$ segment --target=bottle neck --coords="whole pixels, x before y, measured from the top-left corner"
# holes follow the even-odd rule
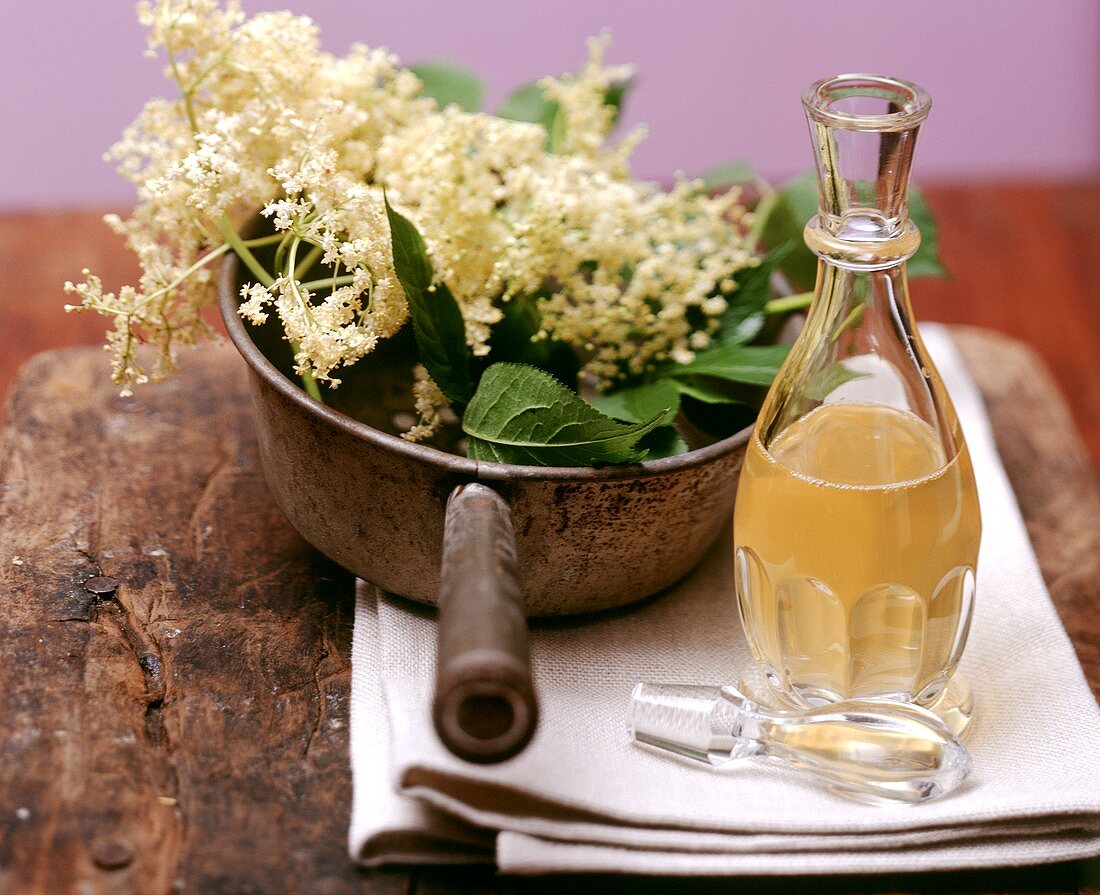
[[[903,232],[909,219],[908,204],[909,177],[920,125],[889,131],[863,129],[846,122],[820,121],[811,112],[808,117],[813,142],[819,189],[820,216],[824,229],[837,237],[854,241],[891,238]]]
[[[956,423],[940,404],[932,385],[933,369],[913,321],[904,262],[885,268],[855,269],[822,260],[819,265],[814,299],[801,332],[759,415],[758,434],[766,450],[790,425],[823,403],[883,404],[906,410],[933,426],[942,440],[946,460],[956,456]]]
[[[821,213],[810,219],[804,230],[804,239],[807,245],[821,261],[828,265],[854,271],[870,272],[902,267],[917,250],[920,244],[920,233],[916,226],[907,218],[888,236],[882,232],[865,230],[858,236],[852,233],[852,221],[848,219],[840,233],[836,232]]]
[[[817,287],[805,326],[807,331],[814,332],[843,355],[873,351],[894,340],[906,343],[911,339],[914,328],[904,261],[886,267],[862,268],[838,264],[822,259],[819,265]]]
[[[803,97],[814,141],[820,191],[819,213],[805,227],[805,242],[820,260],[814,301],[802,331],[772,387],[759,416],[757,432],[765,449],[770,451],[779,437],[819,408],[830,405],[880,405],[914,416],[931,428],[942,445],[945,462],[957,454],[956,421],[913,324],[908,294],[906,263],[920,245],[920,234],[908,217],[908,176],[918,129],[931,105],[926,93],[914,85],[881,76],[847,75],[813,84]],[[890,451],[884,447],[882,475],[889,476]]]
[[[908,216],[909,175],[921,123],[925,120],[931,103],[926,93],[915,85],[878,75],[844,75],[813,84],[802,97],[814,148],[819,190],[819,214],[806,225],[805,242],[823,261],[851,270],[881,270],[902,264],[915,252],[920,242],[919,232]]]

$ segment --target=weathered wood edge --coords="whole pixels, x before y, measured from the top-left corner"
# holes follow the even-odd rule
[[[1100,485],[1086,449],[1075,428],[1068,409],[1046,368],[1030,348],[1016,340],[977,328],[953,327],[951,333],[984,397],[999,452],[1021,508],[1044,578],[1096,698],[1100,699],[1100,555]]]
[[[0,451],[0,726],[0,892],[25,893],[337,893],[405,891],[408,875],[363,874],[347,861],[344,839],[350,803],[347,730],[353,582],[296,535],[268,497],[260,474],[243,374],[237,357],[221,346],[192,353],[181,376],[128,401],[106,380],[102,352],[89,349],[40,354],[25,366],[11,395]],[[83,584],[91,576],[108,576],[119,582],[115,593],[92,594]]]

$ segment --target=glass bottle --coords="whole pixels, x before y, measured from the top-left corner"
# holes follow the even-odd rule
[[[917,136],[932,101],[917,85],[879,75],[843,75],[812,84],[802,96],[815,150],[820,193],[819,214],[807,223],[803,238],[819,259],[814,299],[803,328],[762,407],[741,473],[734,522],[735,578],[741,618],[758,666],[742,681],[752,698],[766,705],[804,707],[853,698],[889,698],[914,702],[938,712],[957,733],[966,728],[972,707],[969,690],[954,673],[966,640],[972,609],[981,523],[972,467],[955,411],[912,321],[905,264],[919,246],[920,234],[908,215],[908,180]]]

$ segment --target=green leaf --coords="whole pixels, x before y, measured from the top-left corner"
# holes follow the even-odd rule
[[[866,378],[871,374],[848,369],[843,362],[835,362],[817,371],[808,378],[804,386],[800,391],[807,398],[813,401],[822,401],[840,386],[850,381]]]
[[[743,268],[733,276],[738,288],[728,296],[729,307],[720,320],[718,330],[715,335],[715,341],[722,344],[743,344],[754,338],[763,327],[767,311],[766,307],[771,291],[771,276],[776,265],[782,261],[793,248],[793,244],[787,243],[776,248],[758,262],[755,266]]]
[[[560,339],[552,338],[536,343],[532,343],[534,350],[530,356],[534,365],[549,373],[572,389],[577,385],[582,365],[579,355],[572,345]],[[541,350],[544,346],[546,350],[544,355]]]
[[[585,466],[600,463],[632,463],[644,458],[644,452],[637,449],[638,441],[661,422],[663,413],[639,424],[628,425],[609,419],[547,373],[530,366],[508,363],[495,363],[486,370],[463,416],[463,429],[468,437],[468,455],[474,459],[526,465],[566,466]]]
[[[492,326],[491,347],[494,354],[499,351],[511,354],[516,354],[526,349],[531,339],[539,330],[541,323],[541,318],[536,304],[532,297],[525,295],[516,295],[500,304],[502,319]]]
[[[715,380],[700,376],[679,376],[674,381],[679,391],[683,395],[710,404],[725,404],[744,403],[744,393],[736,393],[728,387],[728,380]]]
[[[555,101],[547,99],[537,83],[533,82],[522,86],[507,96],[495,112],[495,116],[510,120],[542,124],[549,131],[550,124],[559,107]]]
[[[495,113],[498,117],[518,121],[541,124],[547,133],[546,150],[552,153],[559,149],[564,139],[565,122],[558,103],[547,98],[538,84],[533,82],[522,86],[514,91],[504,100]]]
[[[390,229],[392,254],[394,258],[396,271],[403,288],[424,291],[431,287],[433,276],[433,270],[422,238],[412,222],[393,209],[388,201],[388,197],[384,194],[384,202]]]
[[[603,104],[613,108],[612,127],[617,123],[621,115],[626,98],[634,87],[636,83],[631,79],[621,82],[612,84],[605,90]]]
[[[924,276],[947,277],[948,273],[941,263],[938,256],[938,234],[935,220],[923,196],[915,186],[910,189],[909,206],[910,218],[921,232],[921,243],[917,251],[908,262],[907,271],[909,278],[915,278]]]
[[[590,402],[593,407],[610,417],[633,423],[640,423],[659,415],[663,426],[671,423],[679,409],[680,399],[676,383],[669,379],[661,379],[629,387],[595,396]]]
[[[475,112],[481,109],[486,90],[485,83],[474,73],[466,68],[448,60],[428,60],[412,66],[411,70],[420,80],[422,84],[421,95],[434,99],[442,110],[453,103],[468,112]]]
[[[789,345],[748,346],[744,345],[718,345],[699,353],[694,360],[686,364],[675,364],[668,374],[679,379],[685,376],[706,376],[757,385],[770,385],[790,349]]]
[[[719,321],[719,327],[714,336],[716,342],[726,344],[743,344],[754,338],[763,327],[765,320],[765,307],[768,296],[767,289],[760,290],[760,281],[767,285],[768,275],[762,277],[759,273],[761,265],[738,272],[733,279],[741,283],[741,287],[728,296],[729,306]],[[766,273],[770,276],[770,267]]]
[[[547,151],[552,154],[560,154],[565,146],[567,128],[565,115],[559,105],[555,103],[554,113],[548,127]]]
[[[547,98],[538,84],[533,82],[518,88],[508,95],[495,112],[496,116],[510,120],[541,124],[547,132],[547,152],[558,152],[565,140],[565,120],[558,103]],[[631,80],[608,86],[604,96],[604,104],[614,108],[613,123],[617,122],[626,98],[635,83]]]
[[[819,200],[816,174],[811,171],[790,180],[781,187],[765,223],[762,234],[764,242],[772,248],[789,243],[793,248],[778,266],[793,286],[803,290],[813,288],[816,278],[818,258],[804,245],[803,232],[806,222],[817,213]]]
[[[501,303],[502,319],[492,326],[489,343],[490,347],[490,357],[496,360],[522,363],[537,367],[549,373],[571,388],[575,389],[581,366],[580,359],[575,349],[568,343],[551,337],[531,340],[541,327],[541,318],[533,296],[519,295]]]
[[[710,193],[726,190],[733,186],[752,182],[758,179],[758,175],[752,165],[745,161],[732,161],[709,169],[698,177],[703,181],[705,192]]]
[[[675,456],[688,452],[690,448],[674,426],[659,426],[643,437],[639,442],[638,447],[645,450],[647,460]]]
[[[520,459],[507,447],[499,447],[492,442],[471,437],[467,437],[467,456],[471,459],[487,462],[518,465],[545,465],[533,459],[524,458]]]
[[[793,241],[795,249],[779,266],[793,285],[803,290],[812,289],[816,278],[817,258],[804,244],[802,233],[806,222],[818,212],[819,197],[816,174],[812,171],[800,175],[782,186],[763,228],[763,239],[770,247]],[[938,236],[935,221],[917,186],[910,186],[910,217],[920,230],[922,238],[921,245],[907,264],[908,275],[912,278],[923,276],[946,276],[946,272],[937,258]]]
[[[446,396],[460,406],[468,403],[473,392],[469,349],[466,343],[463,316],[456,301],[445,284],[432,285],[433,273],[423,240],[413,223],[394,210],[384,196],[386,212],[390,228],[395,271],[406,295],[421,362]]]

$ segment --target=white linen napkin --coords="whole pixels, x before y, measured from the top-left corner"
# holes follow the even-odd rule
[[[736,680],[749,658],[732,591],[730,537],[723,537],[697,570],[679,586],[640,605],[578,623],[536,625],[532,632],[532,661],[543,712],[538,733],[522,755],[496,766],[473,766],[451,756],[437,740],[429,718],[436,632],[430,610],[361,586],[357,603],[352,660],[351,743],[354,792],[349,844],[353,858],[365,864],[495,861],[505,873],[614,872],[685,875],[818,873],[935,870],[1037,863],[1100,855],[1100,714],[1042,580],[1019,511],[996,450],[980,396],[944,328],[927,324],[921,331],[956,405],[974,461],[984,522],[974,621],[961,669],[975,690],[978,714],[969,740],[975,771],[957,793],[923,806],[886,808],[851,803],[796,773],[762,760],[747,760],[717,771],[632,746],[625,722],[630,690],[638,680],[712,684]]]

